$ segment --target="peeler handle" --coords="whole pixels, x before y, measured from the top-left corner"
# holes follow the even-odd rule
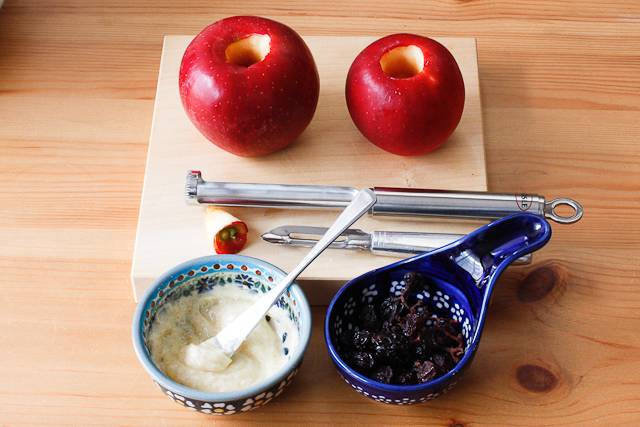
[[[454,234],[428,233],[414,232],[400,232],[376,231],[371,234],[371,244],[370,248],[373,253],[377,255],[412,254],[419,254],[431,251],[454,242],[465,236]],[[531,254],[525,254],[514,261],[513,265],[527,265],[531,263],[532,259]]]
[[[377,255],[386,255],[391,253],[412,254],[418,254],[430,251],[454,242],[464,236],[455,234],[407,232],[375,231],[371,233],[371,251]]]

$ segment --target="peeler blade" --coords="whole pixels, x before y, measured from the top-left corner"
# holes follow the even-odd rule
[[[316,244],[318,240],[327,230],[325,227],[303,226],[288,225],[275,228],[264,234],[261,237],[264,241],[275,244],[303,247],[310,247]],[[359,229],[348,229],[329,245],[330,248],[345,249],[371,249],[371,235]]]

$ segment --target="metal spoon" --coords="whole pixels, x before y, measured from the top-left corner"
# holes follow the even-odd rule
[[[372,190],[365,188],[359,192],[343,211],[323,236],[299,264],[286,276],[284,280],[265,294],[248,309],[223,329],[215,336],[198,345],[201,349],[220,349],[224,355],[229,358],[233,355],[267,313],[271,307],[280,296],[293,282],[303,270],[339,236],[374,205],[376,198]]]

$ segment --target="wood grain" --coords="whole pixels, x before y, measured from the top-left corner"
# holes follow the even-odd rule
[[[635,0],[530,1],[524,0],[310,2],[306,1],[147,1],[127,2],[6,0],[0,11],[0,327],[0,426],[125,426],[163,425],[187,426],[364,425],[389,426],[635,426],[640,424],[640,296],[638,292],[640,257],[640,148],[640,4]],[[478,353],[469,371],[454,390],[430,403],[411,407],[392,407],[363,399],[338,377],[324,346],[322,328],[325,307],[314,307],[313,339],[298,378],[286,392],[263,409],[231,418],[209,418],[183,409],[159,393],[138,362],[131,346],[130,327],[135,304],[131,297],[130,272],[164,35],[194,34],[213,21],[234,14],[256,14],[279,20],[297,29],[304,36],[381,36],[396,32],[424,32],[431,37],[469,37],[477,40],[489,190],[499,192],[532,191],[549,198],[572,197],[584,204],[585,218],[570,227],[553,224],[553,238],[528,267],[509,267],[497,285]],[[544,382],[526,372],[550,373],[557,381],[550,391],[533,391]],[[541,272],[552,270],[557,278],[552,287]]]

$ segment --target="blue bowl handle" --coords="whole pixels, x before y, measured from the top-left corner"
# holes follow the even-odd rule
[[[452,261],[468,273],[476,283],[476,287],[483,287],[487,282],[489,276],[496,277],[511,263],[522,256],[538,250],[548,242],[551,236],[551,227],[545,219],[533,214],[523,213],[509,216],[495,221],[471,233],[460,240],[439,250],[438,256]]]
[[[543,218],[532,214],[524,213],[510,216],[494,222],[488,225],[484,231],[479,229],[485,233],[485,239],[495,239],[496,244],[491,254],[494,259],[510,263],[517,258],[535,251],[544,246],[549,240],[552,233],[550,224]]]

